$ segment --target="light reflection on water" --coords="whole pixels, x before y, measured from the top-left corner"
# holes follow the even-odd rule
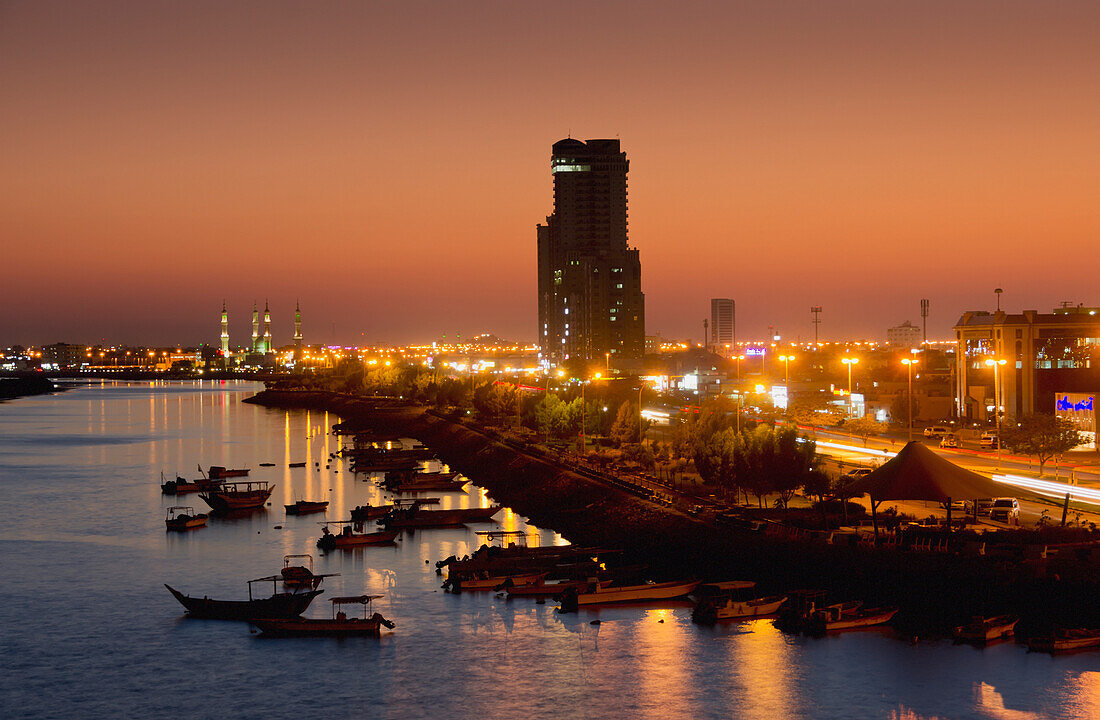
[[[444,594],[434,561],[471,552],[481,543],[474,529],[526,530],[532,544],[563,542],[553,532],[529,527],[514,512],[503,510],[495,526],[405,533],[397,547],[357,549],[321,557],[314,544],[325,516],[285,517],[282,506],[298,499],[329,499],[328,519],[343,519],[355,505],[381,502],[388,496],[328,458],[340,445],[326,430],[338,418],[322,413],[271,411],[239,402],[257,388],[247,384],[109,383],[0,405],[0,559],[7,581],[0,592],[0,708],[6,716],[38,717],[167,715],[273,717],[346,715],[402,718],[459,714],[466,717],[699,717],[1088,718],[1100,716],[1100,654],[1053,658],[1007,644],[980,650],[938,642],[911,646],[882,633],[860,633],[818,640],[782,635],[767,619],[703,629],[690,623],[690,607],[681,603],[662,608],[612,607],[560,616],[548,605],[482,593]],[[337,573],[308,614],[327,616],[325,596],[373,592],[386,596],[374,608],[397,622],[396,631],[378,640],[258,640],[242,624],[188,621],[160,583],[215,597],[243,597],[245,579],[278,572],[285,554],[313,553],[318,572]],[[203,505],[196,495],[165,499],[159,491],[160,474],[195,477],[198,465],[251,466],[253,478],[277,483],[270,508],[248,516],[212,519],[208,528],[185,534],[164,533],[163,510],[169,504]],[[485,507],[491,501],[473,484],[467,493],[442,493],[442,507]]]

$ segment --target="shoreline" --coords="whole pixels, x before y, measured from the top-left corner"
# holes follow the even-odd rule
[[[658,577],[676,578],[691,575],[707,580],[753,579],[764,593],[825,589],[833,600],[862,599],[866,605],[893,605],[901,608],[893,625],[905,636],[943,635],[973,615],[1020,614],[1020,638],[1048,633],[1055,627],[1100,627],[1100,610],[1095,602],[1100,583],[1097,560],[1035,559],[1013,564],[990,557],[875,549],[780,537],[714,526],[581,476],[537,456],[506,445],[477,430],[416,407],[395,406],[392,400],[375,400],[321,391],[265,390],[243,401],[267,407],[325,410],[385,433],[398,433],[421,440],[449,465],[487,489],[491,498],[529,519],[532,524],[559,532],[572,543],[622,550],[623,563],[647,563]]]
[[[36,374],[35,375],[0,378],[0,402],[25,397],[48,394],[55,392],[64,391],[66,387],[57,385],[44,375]]]

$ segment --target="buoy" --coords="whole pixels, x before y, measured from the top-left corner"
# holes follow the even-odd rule
[[[274,526],[274,529],[279,530],[279,529],[283,529],[283,526],[281,525],[278,525]]]
[[[597,619],[590,622],[590,625],[601,625],[601,621]]]

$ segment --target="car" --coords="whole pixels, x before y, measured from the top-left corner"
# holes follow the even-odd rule
[[[970,503],[963,500],[952,500],[950,503],[950,509],[953,511],[961,511],[965,513],[969,512],[970,507]],[[948,509],[949,503],[945,501],[940,504],[943,509]]]
[[[853,481],[864,477],[874,471],[874,468],[860,467],[849,471],[842,476],[849,481]]]
[[[987,449],[998,449],[999,443],[999,439],[996,433],[991,432],[987,432],[982,434],[980,441],[980,447]]]
[[[995,498],[990,508],[989,515],[991,520],[1007,523],[1019,519],[1019,504],[1017,498]]]
[[[942,448],[958,448],[958,438],[954,433],[949,433],[941,438],[939,445]]]
[[[923,433],[926,438],[941,438],[946,435],[951,434],[951,430],[948,426],[942,425],[933,425],[924,429]]]

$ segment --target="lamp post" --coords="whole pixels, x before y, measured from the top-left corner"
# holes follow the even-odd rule
[[[913,400],[912,389],[912,366],[920,361],[912,358],[905,358],[900,361],[907,366],[908,372],[908,400],[907,404],[908,416],[908,442],[912,442],[913,419],[912,418],[912,404]]]
[[[639,400],[638,405],[638,423],[639,445],[643,444],[642,423],[642,398],[643,384],[639,383],[638,396]]]
[[[850,358],[846,357],[841,360],[847,366],[848,374],[848,414],[849,420],[852,416],[853,409],[852,402],[852,367],[859,362],[859,358]]]
[[[740,434],[740,416],[743,392],[741,384],[740,371],[740,361],[745,359],[746,355],[742,354],[734,356],[736,363],[737,394],[738,400],[736,424],[738,434]]]
[[[795,356],[791,355],[781,355],[778,359],[784,362],[785,366],[785,385],[789,385],[789,362],[795,359]]]
[[[995,391],[995,406],[997,437],[996,441],[997,447],[997,469],[999,470],[1001,459],[1001,407],[999,373],[998,368],[1008,362],[1004,359],[1000,359],[990,358],[985,361],[986,365],[990,366],[994,369]]]

